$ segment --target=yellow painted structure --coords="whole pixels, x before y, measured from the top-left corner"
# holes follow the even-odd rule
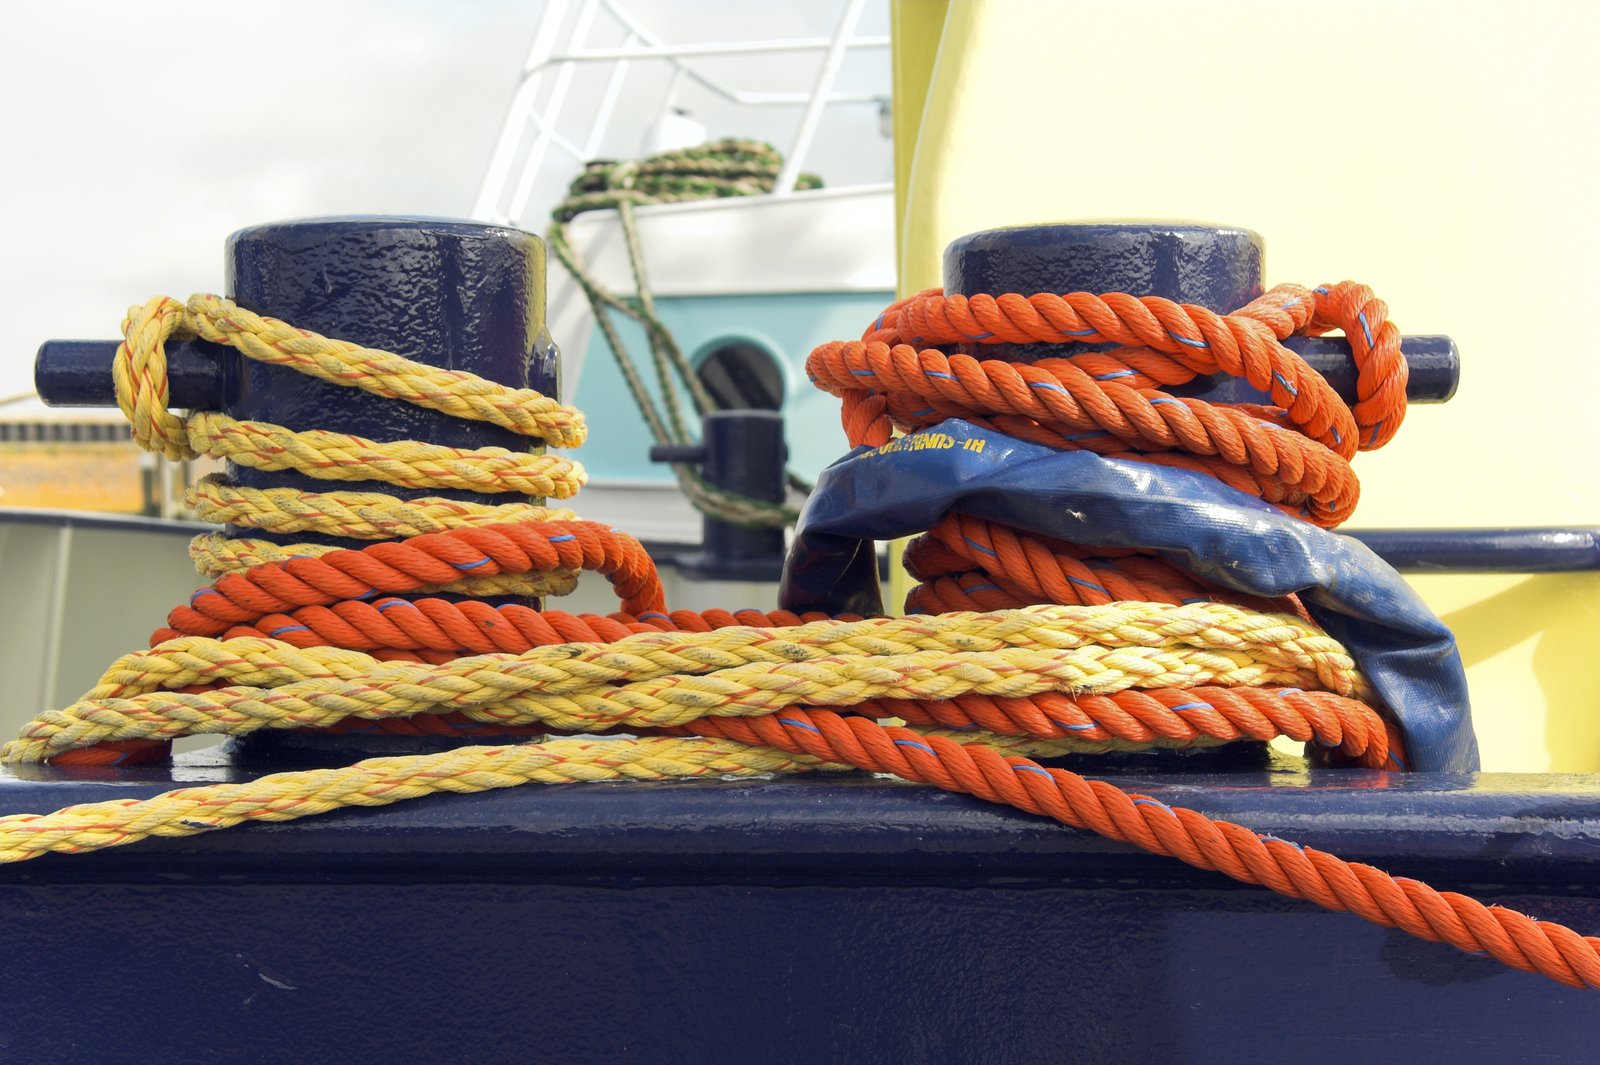
[[[30,508],[77,509],[111,513],[142,514],[146,500],[141,471],[142,452],[129,441],[111,442],[0,442],[0,506]]]
[[[1357,462],[1364,497],[1353,527],[1600,525],[1600,368],[1585,326],[1600,280],[1600,213],[1590,186],[1600,163],[1600,140],[1584,133],[1600,79],[1588,50],[1600,32],[1600,5],[1579,2],[1346,4],[1338,9],[1278,0],[1077,4],[991,0],[894,0],[894,93],[902,291],[939,284],[941,250],[954,236],[995,226],[1081,219],[1185,218],[1247,226],[1268,238],[1268,281],[1365,281],[1388,301],[1403,332],[1451,334],[1463,353],[1461,389],[1448,406],[1415,408],[1394,444]],[[1468,671],[1487,770],[1600,771],[1600,573],[1571,576],[1428,576],[1412,582],[1457,634]]]

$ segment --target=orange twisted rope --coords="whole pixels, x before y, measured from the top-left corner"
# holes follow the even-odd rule
[[[1038,814],[1299,899],[1470,952],[1484,952],[1512,968],[1543,974],[1571,987],[1600,989],[1600,938],[1583,936],[1560,924],[1541,921],[1452,892],[1439,892],[1424,884],[1244,828],[1058,768],[1047,768],[1025,758],[823,710],[743,718],[704,718],[692,724],[696,733],[780,748],[940,787]]]
[[[1269,740],[1280,735],[1316,745],[1341,763],[1368,768],[1405,768],[1394,728],[1364,704],[1329,693],[1291,690],[1205,688],[1157,689],[1076,698],[1059,693],[1021,698],[965,696],[943,701],[873,700],[833,712],[876,718],[899,718],[911,724],[987,731],[1039,739],[1122,740],[1143,743],[1165,740],[1181,744],[1206,739],[1229,742],[1245,739]],[[481,735],[491,727],[456,712],[366,721],[345,721],[334,730],[444,736]],[[666,729],[629,729],[630,735],[693,735],[694,726]],[[512,735],[545,735],[554,731],[542,726],[512,727]]]
[[[806,364],[813,382],[843,399],[842,420],[852,445],[882,446],[895,428],[911,431],[954,416],[1035,443],[1196,470],[1326,528],[1348,518],[1360,493],[1347,459],[1388,442],[1404,418],[1407,369],[1387,307],[1365,287],[1347,282],[1314,290],[1280,285],[1229,316],[1155,297],[1080,293],[962,297],[930,290],[891,305],[858,342],[823,344]],[[1098,556],[973,519],[952,515],[907,548],[906,568],[923,583],[911,591],[908,610],[988,609],[1046,601],[1095,603],[1130,598],[1167,602],[1230,596],[1158,561]],[[1346,331],[1358,369],[1358,403],[1348,408],[1321,376],[1279,340],[1336,328]],[[1281,406],[1221,405],[1166,394],[1159,389],[1217,372],[1241,377]],[[1019,364],[969,355],[988,343],[1117,343],[1118,349]],[[956,345],[954,354],[920,344]]]
[[[936,613],[957,610],[986,610],[1037,603],[1097,605],[1128,600],[1169,603],[1221,600],[1269,613],[1284,609],[1283,603],[1244,596],[1213,587],[1159,559],[1110,550],[1091,551],[963,514],[948,514],[906,548],[904,564],[911,576],[930,582],[914,587],[906,602],[908,611]]]
[[[814,383],[844,400],[844,425],[852,444],[883,445],[895,427],[908,431],[959,416],[1053,446],[1119,456],[1177,450],[1164,463],[1218,475],[1218,466],[1232,468],[1228,483],[1295,510],[1317,524],[1332,528],[1350,516],[1360,489],[1346,461],[1357,451],[1377,448],[1390,439],[1404,416],[1406,372],[1397,329],[1387,320],[1387,308],[1364,287],[1348,283],[1314,291],[1282,285],[1231,316],[1152,297],[1068,295],[946,297],[935,289],[892,305],[859,342],[824,344],[813,352],[806,368]],[[1359,370],[1357,408],[1349,409],[1311,367],[1277,341],[1293,333],[1319,333],[1330,328],[1346,329]],[[1135,344],[1135,349],[1016,364],[912,345],[1064,342]],[[1238,376],[1271,395],[1281,407],[1223,406],[1167,395],[1154,386],[1219,372]]]
[[[961,297],[930,290],[894,305],[863,339],[894,344],[909,335],[914,343],[1112,343],[1133,349],[1118,366],[1151,374],[1150,384],[1127,382],[1134,388],[1180,383],[1198,375],[1225,374],[1246,379],[1254,388],[1270,394],[1292,423],[1349,459],[1359,449],[1374,450],[1391,440],[1404,416],[1407,375],[1397,328],[1388,320],[1387,306],[1365,286],[1346,282],[1310,290],[1294,285],[1279,285],[1231,315],[1220,316],[1205,308],[1162,299],[1113,293],[1100,297],[1085,293]],[[1319,335],[1335,328],[1347,334],[1358,371],[1358,405],[1349,409],[1319,374],[1277,341],[1292,335]],[[1358,442],[1352,428],[1369,429],[1368,440]],[[1094,357],[1117,365],[1117,353]],[[1164,355],[1166,360],[1151,359],[1149,353]]]
[[[877,700],[878,716],[900,718],[909,724],[982,729],[1000,734],[1046,739],[1122,740],[1150,742],[1161,739],[1188,743],[1204,737],[1228,742],[1244,739],[1268,740],[1280,736],[1313,744],[1365,768],[1405,768],[1398,731],[1366,704],[1327,692],[1201,686],[1127,691],[1104,696],[1046,693],[1022,699],[968,694],[944,701]]]

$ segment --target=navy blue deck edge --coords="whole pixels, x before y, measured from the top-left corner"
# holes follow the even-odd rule
[[[445,795],[273,824],[253,824],[183,839],[155,839],[85,855],[54,855],[0,868],[0,882],[211,878],[251,872],[276,879],[296,876],[530,878],[623,875],[756,878],[779,876],[832,884],[842,877],[925,879],[1126,875],[1217,885],[1222,878],[1021,812],[933,789],[860,773],[781,779],[529,786],[468,796]],[[1120,786],[1395,872],[1458,882],[1553,885],[1600,882],[1600,775],[1404,774],[1357,770],[1302,770],[1280,757],[1272,770],[1223,774],[1109,775]],[[116,779],[85,779],[92,771],[27,767],[0,775],[0,814],[47,811],[66,804],[150,796],[171,788],[246,776],[223,766],[199,764],[175,770],[120,770]]]

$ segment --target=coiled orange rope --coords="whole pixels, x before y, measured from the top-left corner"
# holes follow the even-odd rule
[[[1405,416],[1407,369],[1387,307],[1364,286],[1347,282],[1313,289],[1283,284],[1228,316],[1155,297],[1078,293],[963,297],[930,290],[891,305],[858,341],[824,344],[813,352],[806,367],[812,382],[843,400],[843,423],[851,445],[883,446],[896,428],[910,432],[954,416],[1036,443],[1197,470],[1325,528],[1348,519],[1360,492],[1348,459],[1389,442]],[[1045,601],[1097,603],[1132,598],[1170,603],[1212,598],[1239,601],[1158,560],[1090,551],[1017,533],[974,518],[951,515],[910,546],[905,559],[912,575],[926,582],[913,590],[906,606],[918,610],[985,609]],[[1293,334],[1313,335],[1343,329],[1358,369],[1358,403],[1349,408],[1318,373],[1279,341]],[[1217,372],[1237,376],[1271,397],[1278,406],[1218,405],[1160,390]],[[1117,344],[1118,348],[1020,364],[966,354],[990,344],[1070,343]]]
[[[986,610],[1045,602],[1091,605],[1130,600],[1169,603],[1222,599],[1268,612],[1284,609],[1285,604],[1238,595],[1212,586],[1159,559],[1122,552],[1092,551],[966,515],[948,514],[908,546],[903,562],[910,575],[928,582],[914,587],[906,600],[907,610],[935,613],[956,610]],[[1296,602],[1290,608],[1301,614]]]
[[[883,445],[894,427],[910,431],[955,416],[1055,447],[1129,456],[1204,472],[1328,528],[1348,518],[1360,491],[1347,460],[1358,450],[1373,450],[1390,440],[1404,416],[1406,373],[1397,330],[1387,319],[1387,308],[1364,287],[1348,283],[1314,290],[1282,285],[1227,317],[1154,297],[1039,294],[961,297],[928,291],[892,305],[859,342],[826,344],[814,351],[806,367],[814,383],[844,400],[844,426],[852,444]],[[1317,335],[1334,327],[1346,330],[1357,365],[1360,402],[1348,409],[1316,371],[1277,341],[1295,333]],[[1021,365],[916,345],[1026,343],[1116,343],[1124,348]],[[1222,406],[1166,394],[1158,388],[1218,372],[1239,376],[1272,396],[1278,407]]]
[[[169,613],[169,628],[156,631],[154,643],[180,635],[219,635],[235,624],[291,608],[363,601],[380,593],[408,592],[452,585],[465,573],[479,578],[582,568],[607,575],[626,609],[637,613],[664,609],[664,594],[653,562],[636,539],[597,522],[568,522],[529,522],[461,528],[312,557],[297,558],[224,576]]]

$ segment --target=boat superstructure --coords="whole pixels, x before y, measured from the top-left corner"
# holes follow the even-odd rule
[[[547,4],[479,191],[474,217],[542,230],[552,204],[582,167],[609,151],[645,155],[725,136],[772,136],[785,161],[769,194],[641,206],[635,212],[645,274],[660,316],[701,378],[732,375],[761,382],[760,396],[745,401],[780,410],[790,424],[808,427],[788,437],[792,469],[810,479],[843,450],[844,437],[824,411],[826,400],[807,385],[802,363],[813,346],[869,320],[893,295],[895,274],[894,193],[887,180],[869,181],[873,151],[843,169],[847,183],[815,189],[796,188],[801,173],[816,162],[818,132],[841,124],[875,131],[888,104],[887,37],[860,34],[866,0],[846,0],[829,36],[667,43],[616,0]],[[564,389],[576,405],[618,414],[582,455],[590,479],[584,495],[584,513],[625,525],[653,545],[698,544],[701,518],[682,495],[670,469],[649,459],[652,440],[642,419],[630,415],[626,389],[583,293],[566,271],[551,265],[549,330],[561,348]],[[627,298],[638,287],[616,211],[598,210],[578,215],[567,227],[568,238],[595,282]],[[641,329],[623,321],[621,337],[635,354],[647,350]],[[763,84],[752,89],[703,66],[733,60],[735,74]],[[650,93],[655,104],[619,121],[621,103]],[[797,58],[776,85],[769,69],[772,57]],[[888,163],[886,140],[876,148],[884,179]],[[659,404],[661,384],[651,377],[648,386]]]

